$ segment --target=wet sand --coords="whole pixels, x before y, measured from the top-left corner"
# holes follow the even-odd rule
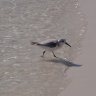
[[[79,74],[77,70],[83,70],[82,63],[77,61],[75,63],[75,59],[78,55],[81,49],[81,44],[83,37],[84,39],[84,34],[86,31],[86,22],[85,18],[82,14],[79,9],[79,6],[76,0],[23,0],[0,0],[0,96],[57,96],[67,88],[69,88],[72,83],[73,79],[73,75],[71,74],[75,72]],[[49,39],[59,39],[61,38],[65,38],[71,44],[72,48],[70,48],[64,45],[61,49],[56,51],[55,54],[60,58],[54,58],[51,53],[47,52],[45,58],[41,58],[40,55],[42,54],[43,50],[36,46],[33,46],[29,43],[32,41],[41,41]],[[75,70],[71,72],[72,69]],[[71,73],[69,76],[70,71]]]
[[[68,73],[72,78],[72,83],[58,96],[91,96],[91,95],[95,96],[96,94],[96,86],[95,81],[96,83],[96,77],[95,72],[96,74],[96,68],[95,70],[96,66],[96,31],[95,33],[96,29],[96,13],[94,9],[96,9],[96,5],[95,7],[96,2],[95,0],[89,1],[91,0],[80,0],[80,3],[82,11],[86,14],[88,22],[88,32],[86,34],[85,38],[83,42],[82,50],[82,54],[75,60],[84,66],[80,67],[82,68],[76,69],[75,68],[73,69],[68,71]]]

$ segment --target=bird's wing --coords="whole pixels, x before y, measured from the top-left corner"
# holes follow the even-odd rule
[[[48,42],[44,44],[41,45],[44,46],[52,48],[56,47],[58,43],[58,41],[50,41],[52,42]]]

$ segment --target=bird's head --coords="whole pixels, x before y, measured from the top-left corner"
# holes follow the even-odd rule
[[[65,44],[70,47],[72,46],[70,44],[66,42],[66,39],[61,39],[57,41],[61,44]]]

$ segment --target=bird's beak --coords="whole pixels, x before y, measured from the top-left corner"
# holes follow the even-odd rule
[[[70,47],[72,46],[66,42],[65,43],[66,45]]]

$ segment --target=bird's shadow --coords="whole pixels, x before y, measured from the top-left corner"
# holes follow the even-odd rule
[[[65,59],[61,58],[58,57],[58,58],[47,60],[45,61],[50,62],[57,63],[65,65],[66,67],[64,71],[64,73],[71,67],[79,67],[83,65],[76,64],[72,62]]]

